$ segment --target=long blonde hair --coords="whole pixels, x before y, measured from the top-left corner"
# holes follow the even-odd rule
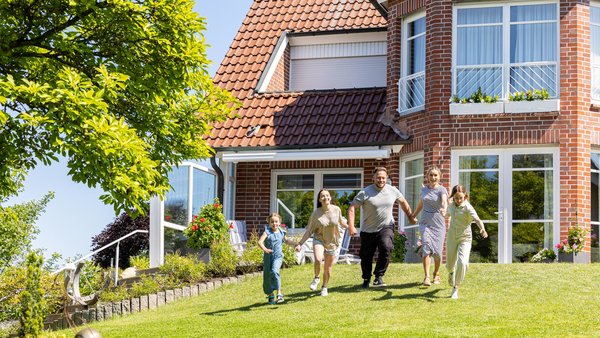
[[[441,170],[436,166],[431,166],[426,172],[424,182],[425,184],[429,184],[429,174],[433,171],[437,171],[437,172],[439,176],[441,181]]]
[[[270,214],[269,215],[266,219],[266,221],[270,224],[272,219],[275,217],[279,218],[280,221],[282,221],[282,217],[278,213],[274,212]]]

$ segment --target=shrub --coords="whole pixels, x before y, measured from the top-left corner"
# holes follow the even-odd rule
[[[206,266],[203,262],[199,262],[194,256],[182,256],[177,253],[175,254],[166,255],[164,264],[159,268],[159,272],[166,275],[171,282],[179,284],[184,283],[188,284],[200,281],[206,276]]]
[[[124,285],[120,285],[104,291],[99,295],[99,300],[103,302],[115,302],[123,300],[129,298],[128,288]]]
[[[107,225],[101,233],[92,238],[92,252],[135,230],[149,230],[149,220],[148,216],[140,216],[134,219],[126,213],[123,213],[111,223]],[[138,233],[120,242],[119,262],[119,267],[124,268],[129,267],[129,257],[137,255],[149,249],[149,238],[148,234]],[[116,255],[116,244],[100,252],[93,256],[94,262],[104,268],[110,267],[111,263],[111,259],[114,259]]]
[[[245,273],[254,272],[260,270],[262,266],[263,262],[263,252],[258,245],[258,236],[256,233],[252,233],[249,238],[244,250],[240,258],[238,268],[239,273]]]
[[[222,239],[211,244],[211,259],[208,266],[209,275],[213,277],[221,277],[234,276],[236,272],[236,268],[238,264],[238,257],[227,239]]]
[[[391,253],[391,258],[392,262],[404,262],[406,253],[407,251],[406,245],[407,239],[406,235],[403,231],[399,233],[395,233],[394,238],[394,248],[392,252]]]
[[[205,205],[201,208],[200,213],[196,216],[194,216],[188,227],[184,230],[184,234],[188,239],[187,243],[189,247],[194,249],[207,248],[211,247],[212,244],[225,238],[229,229],[222,211],[222,206],[217,198],[214,203]]]
[[[27,258],[27,275],[25,289],[21,294],[20,301],[21,309],[19,317],[20,326],[19,331],[19,336],[29,336],[38,337],[43,331],[43,323],[47,310],[45,301],[43,297],[44,290],[41,286],[42,271],[43,257],[34,252],[30,252]]]
[[[138,270],[142,270],[149,269],[150,265],[150,260],[147,254],[142,254],[135,256],[131,256],[129,260],[129,264],[134,267]]]
[[[129,290],[129,295],[132,297],[138,297],[149,294],[155,293],[161,289],[161,284],[151,276],[141,275],[140,280],[132,284]]]

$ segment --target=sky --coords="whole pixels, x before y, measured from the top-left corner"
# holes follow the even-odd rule
[[[45,249],[45,256],[49,257],[52,253],[57,252],[65,259],[88,254],[91,250],[91,238],[99,233],[116,218],[112,206],[103,204],[98,198],[103,192],[99,189],[90,189],[86,185],[73,182],[68,175],[65,160],[50,166],[40,165],[29,173],[25,182],[24,191],[6,203],[8,205],[34,199],[39,200],[49,191],[55,192],[55,198],[48,203],[45,213],[37,220],[36,224],[40,231],[33,243],[34,248],[40,248]],[[208,58],[213,62],[209,67],[210,74],[214,75],[220,63],[225,55],[253,0],[197,0],[194,10],[206,19],[207,25],[204,35],[209,46],[207,50]]]

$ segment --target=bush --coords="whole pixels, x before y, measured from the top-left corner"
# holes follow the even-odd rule
[[[394,238],[394,248],[392,252],[391,253],[391,261],[394,262],[403,262],[405,261],[405,257],[407,250],[406,246],[407,238],[404,232],[399,232],[401,233],[395,233]]]
[[[43,331],[43,323],[47,310],[46,303],[43,297],[44,290],[41,285],[43,257],[34,252],[30,252],[27,258],[27,275],[25,289],[21,294],[20,301],[21,309],[19,317],[20,326],[19,331],[19,336],[29,336],[38,337]]]
[[[227,235],[229,227],[222,212],[222,206],[217,198],[214,203],[205,205],[201,208],[200,213],[196,216],[194,216],[192,221],[183,233],[188,239],[187,245],[192,249],[208,248],[218,241],[224,239]]]
[[[132,297],[138,297],[149,294],[155,293],[162,288],[160,283],[151,276],[142,275],[139,281],[132,284],[129,290],[129,295]]]
[[[172,282],[179,284],[183,283],[188,284],[200,281],[206,276],[206,266],[203,262],[199,262],[194,256],[182,256],[177,253],[177,254],[166,255],[164,264],[159,268],[159,272],[167,275],[168,279]]]
[[[101,233],[92,238],[92,252],[135,230],[149,230],[149,220],[148,216],[140,216],[134,219],[126,213],[123,213],[111,223],[107,225]],[[119,267],[124,269],[129,267],[129,257],[137,255],[148,250],[149,246],[149,234],[138,233],[120,242],[119,263]],[[103,268],[107,268],[111,266],[111,259],[114,259],[116,255],[116,244],[92,256],[94,261]]]
[[[127,287],[124,285],[120,285],[104,291],[99,295],[99,300],[103,302],[115,302],[123,300],[129,298],[129,293]]]
[[[135,256],[131,256],[129,260],[129,262],[130,266],[134,267],[138,270],[142,270],[149,269],[150,267],[150,260],[147,254],[148,253],[144,254],[143,254]]]
[[[208,272],[211,277],[221,277],[234,276],[236,272],[236,268],[238,265],[238,257],[227,239],[222,239],[215,242],[211,247],[211,259],[208,265]]]
[[[246,273],[258,271],[262,268],[263,260],[263,252],[258,245],[258,236],[256,233],[252,233],[249,238],[244,250],[240,258],[238,266],[238,271],[241,273]]]

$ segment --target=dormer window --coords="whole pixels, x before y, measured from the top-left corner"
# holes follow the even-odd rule
[[[387,38],[385,30],[373,32],[326,34],[289,33],[281,39],[262,78],[258,88],[259,92],[276,90],[275,83],[286,82],[286,87],[278,90],[295,91],[341,89],[380,87],[386,87],[387,47]],[[278,69],[286,69],[290,72],[284,76],[286,81],[277,80]]]

